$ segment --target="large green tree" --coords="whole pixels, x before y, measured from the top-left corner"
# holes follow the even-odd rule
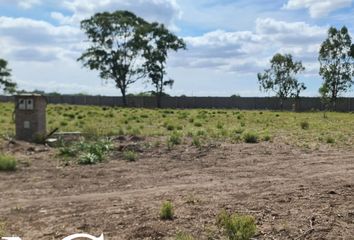
[[[145,36],[144,51],[143,55],[145,59],[144,67],[145,67],[148,77],[155,89],[152,94],[156,96],[157,103],[157,107],[160,108],[162,96],[165,94],[164,91],[166,86],[172,87],[174,80],[170,79],[165,80],[166,72],[166,63],[168,56],[168,51],[177,51],[180,49],[186,49],[186,45],[183,39],[179,38],[168,30],[163,24],[153,23],[152,22],[146,30]]]
[[[280,98],[281,109],[283,107],[283,100],[289,97],[299,98],[301,92],[306,89],[305,83],[300,82],[296,79],[296,75],[304,71],[305,69],[300,61],[294,61],[291,54],[285,54],[283,55],[278,53],[273,56],[270,62],[272,66],[264,71],[264,73],[258,73],[258,80],[260,85],[260,89],[266,91],[266,92],[271,91],[275,92],[276,96]]]
[[[143,30],[148,24],[145,20],[128,11],[116,11],[112,13],[106,12],[96,14],[90,18],[82,21],[81,26],[88,38],[90,45],[78,60],[83,62],[83,65],[93,70],[98,70],[102,79],[107,80],[114,80],[116,87],[120,89],[122,96],[124,105],[127,106],[126,96],[127,90],[129,86],[145,76],[144,68],[141,61],[142,50],[141,39]]]
[[[0,86],[2,90],[6,93],[14,93],[16,89],[16,83],[14,83],[11,79],[11,71],[8,67],[8,64],[6,60],[0,59]]]
[[[337,99],[340,94],[345,92],[349,90],[353,84],[354,68],[354,45],[353,45],[347,28],[345,26],[340,29],[337,29],[334,27],[329,28],[328,33],[328,37],[322,44],[319,53],[320,70],[320,74],[324,81],[321,89],[326,91],[329,96],[334,108]]]

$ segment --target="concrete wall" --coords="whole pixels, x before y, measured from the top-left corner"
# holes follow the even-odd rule
[[[162,100],[162,108],[208,108],[231,109],[258,110],[280,110],[281,108],[280,102],[278,98],[256,97],[243,97],[239,98],[223,97],[164,97]],[[47,100],[49,104],[66,104],[85,105],[108,106],[123,106],[122,97],[90,96],[76,96],[64,95],[62,96],[48,96]],[[302,98],[297,101],[294,99],[288,99],[283,102],[283,110],[294,110],[295,106],[298,111],[323,110],[323,105],[320,98]],[[156,101],[154,97],[127,97],[128,107],[151,108],[156,107]],[[337,101],[337,111],[349,112],[354,111],[354,98],[342,98]],[[8,102],[13,101],[13,97],[4,96],[0,96],[0,102]]]

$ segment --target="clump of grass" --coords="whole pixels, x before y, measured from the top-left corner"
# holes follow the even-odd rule
[[[175,130],[175,126],[171,124],[167,124],[166,127],[166,128],[168,131],[172,131]]]
[[[271,140],[271,136],[269,134],[265,134],[262,139],[263,141],[267,142]]]
[[[194,240],[195,238],[191,235],[187,233],[183,232],[179,232],[175,237],[175,240]]]
[[[335,143],[335,139],[332,137],[327,137],[326,142],[329,144],[334,144]]]
[[[306,130],[308,130],[310,126],[308,122],[307,121],[303,121],[300,123],[301,129]]]
[[[222,227],[226,236],[231,240],[250,240],[256,233],[256,229],[255,219],[251,216],[245,215],[231,214],[233,215],[228,214],[224,209],[218,216],[217,220],[219,227]]]
[[[6,231],[6,224],[5,223],[0,221],[0,238],[3,237],[5,237]]]
[[[17,162],[15,158],[15,157],[9,155],[1,154],[0,152],[0,171],[14,171],[16,170]]]
[[[198,148],[201,148],[202,144],[200,138],[197,136],[193,136],[192,143],[192,145]]]
[[[160,218],[163,220],[173,220],[174,216],[174,208],[172,202],[168,201],[165,201],[162,205],[160,211]]]
[[[196,127],[202,127],[202,123],[200,122],[195,122],[194,125]]]
[[[128,161],[131,161],[132,162],[137,160],[138,156],[136,152],[128,150],[129,151],[124,151],[123,154],[123,158]]]
[[[177,132],[173,132],[168,139],[168,143],[167,143],[169,148],[174,146],[176,145],[180,145],[182,142],[180,134]]]
[[[259,141],[259,137],[257,133],[253,132],[246,132],[243,134],[243,138],[244,142],[249,143],[258,143]]]

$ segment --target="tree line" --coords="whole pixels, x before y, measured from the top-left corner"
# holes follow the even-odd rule
[[[186,43],[171,32],[162,24],[156,22],[150,23],[128,11],[116,11],[112,13],[108,12],[98,13],[87,19],[81,21],[81,28],[87,36],[88,47],[78,59],[86,67],[92,70],[97,70],[101,79],[108,81],[113,80],[116,86],[121,92],[124,106],[127,106],[127,91],[130,86],[141,79],[152,85],[154,90],[150,92],[156,99],[157,107],[161,107],[161,100],[165,93],[166,87],[172,87],[174,80],[167,78],[166,65],[168,54],[172,51],[176,52],[182,49],[186,49]],[[324,79],[319,91],[325,104],[334,108],[337,99],[341,94],[346,92],[352,87],[354,74],[354,44],[347,28],[343,26],[340,30],[334,27],[329,28],[327,37],[320,47],[318,59],[320,65],[319,74]],[[281,106],[286,98],[299,98],[302,91],[307,90],[304,82],[299,82],[296,76],[306,70],[301,61],[295,61],[292,55],[276,53],[270,61],[270,68],[257,75],[261,91],[273,92],[279,97]],[[17,84],[10,80],[11,72],[5,60],[0,59],[0,84],[5,92],[14,93]]]
[[[321,45],[319,52],[318,60],[320,64],[319,74],[323,78],[323,82],[319,90],[322,99],[327,108],[335,109],[336,105],[336,101],[341,94],[347,92],[353,86],[354,68],[354,45],[352,42],[351,37],[347,28],[344,26],[340,29],[331,26],[328,31],[328,36]],[[280,99],[282,108],[283,100],[290,97],[299,98],[302,91],[306,90],[305,84],[297,80],[296,75],[306,70],[301,61],[294,61],[291,54],[284,54],[276,53],[270,61],[271,66],[262,73],[258,73],[258,81],[260,85],[260,90],[267,91],[273,91]]]

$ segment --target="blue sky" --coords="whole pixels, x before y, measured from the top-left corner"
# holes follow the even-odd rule
[[[79,27],[80,21],[100,11],[129,10],[150,21],[158,21],[164,23],[179,36],[185,38],[188,50],[171,54],[168,63],[168,77],[175,79],[175,86],[167,92],[174,95],[213,96],[229,96],[233,94],[244,96],[268,96],[273,94],[259,92],[257,73],[267,68],[270,58],[276,53],[291,53],[296,60],[302,60],[306,70],[299,78],[308,88],[303,95],[310,96],[318,96],[318,89],[322,81],[318,74],[319,65],[317,59],[319,46],[326,37],[326,32],[330,25],[338,27],[345,25],[354,33],[354,7],[353,0],[178,0],[64,0],[0,0],[0,58],[6,59],[13,71],[13,78],[22,89],[30,90],[39,89],[47,91],[58,91],[64,93],[84,93],[108,95],[121,95],[113,83],[100,80],[97,73],[83,68],[76,60],[85,48],[85,37]],[[127,91],[133,93],[152,90],[142,81],[131,86]],[[352,91],[348,95],[354,95]]]

